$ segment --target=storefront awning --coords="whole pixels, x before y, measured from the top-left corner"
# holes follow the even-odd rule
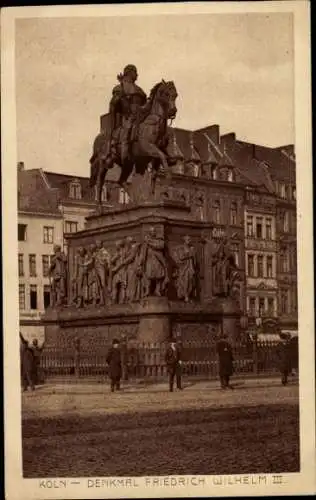
[[[251,340],[255,340],[256,337],[257,339],[257,341],[260,342],[279,342],[281,339],[280,335],[275,333],[259,333],[257,334],[253,332],[251,333],[249,333]]]
[[[281,330],[281,334],[283,334],[290,335],[292,339],[293,338],[298,337],[298,331],[296,330]]]

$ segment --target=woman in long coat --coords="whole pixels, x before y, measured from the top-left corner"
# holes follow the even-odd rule
[[[122,375],[122,367],[121,354],[119,346],[119,341],[114,338],[112,346],[109,351],[107,356],[106,361],[109,367],[109,377],[111,381],[111,392],[114,392],[114,390],[120,390],[120,382]]]

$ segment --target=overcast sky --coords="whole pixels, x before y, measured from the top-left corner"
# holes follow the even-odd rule
[[[178,90],[178,116],[173,125],[191,130],[215,123],[220,125],[222,133],[234,131],[239,139],[271,146],[279,146],[294,142],[294,78],[292,15],[288,14],[208,15],[138,17],[56,18],[21,19],[16,21],[16,77],[18,160],[26,162],[26,168],[42,168],[46,170],[81,175],[89,175],[89,160],[93,140],[99,129],[99,116],[107,111],[112,88],[117,83],[116,76],[128,62],[136,64],[139,74],[138,84],[148,93],[152,86],[163,78],[174,81]]]

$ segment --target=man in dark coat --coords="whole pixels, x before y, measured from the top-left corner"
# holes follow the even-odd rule
[[[35,389],[33,377],[34,357],[32,349],[28,346],[28,341],[24,339],[24,338],[20,331],[20,355],[21,371],[21,375],[22,385],[23,391],[27,391],[29,386],[33,391]]]
[[[32,349],[33,353],[33,374],[32,378],[35,385],[38,385],[40,382],[40,375],[39,377],[40,371],[40,359],[42,351],[44,347],[45,342],[44,341],[40,348],[39,344],[38,346],[38,340],[34,339],[30,348]]]
[[[279,362],[279,366],[281,374],[281,381],[284,386],[288,384],[288,376],[291,372],[292,368],[291,358],[292,351],[291,353],[291,348],[290,337],[283,336],[281,341],[278,347],[277,352]]]
[[[120,382],[122,375],[122,370],[121,353],[119,347],[119,341],[115,338],[109,351],[107,356],[106,361],[109,366],[109,375],[111,382],[111,392],[114,392],[115,389],[120,391]]]
[[[232,348],[228,340],[227,335],[223,335],[223,337],[218,341],[217,346],[217,351],[219,359],[219,373],[221,385],[222,389],[232,388],[229,383],[229,379],[233,373],[233,359]]]
[[[169,376],[169,392],[173,392],[174,379],[176,378],[176,382],[178,390],[182,390],[181,379],[181,366],[182,362],[181,357],[181,352],[179,347],[173,339],[171,339],[170,344],[166,352],[165,361],[166,361],[167,369]]]

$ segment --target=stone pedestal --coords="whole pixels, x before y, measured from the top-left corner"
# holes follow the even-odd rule
[[[221,319],[221,334],[227,335],[230,342],[233,343],[240,338],[241,330],[240,317],[241,319],[241,312],[239,306],[235,300],[230,297],[219,297],[213,300],[213,305],[214,309],[218,311],[218,314]]]
[[[80,338],[82,349],[97,350],[99,345],[108,345],[115,338],[134,339],[148,344],[166,341],[179,332],[184,339],[191,340],[198,339],[202,341],[218,337],[221,331],[226,333],[232,342],[239,337],[240,314],[237,304],[230,298],[212,298],[212,283],[208,270],[211,263],[211,249],[205,244],[204,235],[210,233],[212,226],[208,223],[197,219],[184,200],[162,200],[141,201],[137,204],[130,204],[105,210],[104,213],[91,215],[87,218],[85,230],[67,236],[68,250],[68,304],[56,310],[48,309],[43,318],[47,338],[50,345],[74,345],[75,339]],[[76,308],[76,289],[73,285],[76,274],[76,263],[79,249],[88,249],[99,240],[112,257],[117,250],[115,245],[119,240],[126,242],[131,235],[137,248],[144,244],[151,228],[154,228],[158,239],[164,241],[165,248],[161,257],[167,261],[168,286],[164,297],[152,296],[135,301],[118,304],[112,304],[110,293],[107,294],[105,305],[95,305],[91,303],[81,308]],[[196,253],[198,263],[197,272],[198,277],[196,294],[191,302],[186,303],[178,298],[176,278],[178,269],[175,261],[179,247],[183,246],[184,236],[189,236]],[[127,274],[128,280],[139,279],[135,267],[130,267]]]
[[[138,339],[141,342],[151,343],[154,342],[161,342],[166,341],[170,338],[171,334],[170,309],[169,302],[166,297],[150,297],[143,300],[139,307],[139,316]]]

